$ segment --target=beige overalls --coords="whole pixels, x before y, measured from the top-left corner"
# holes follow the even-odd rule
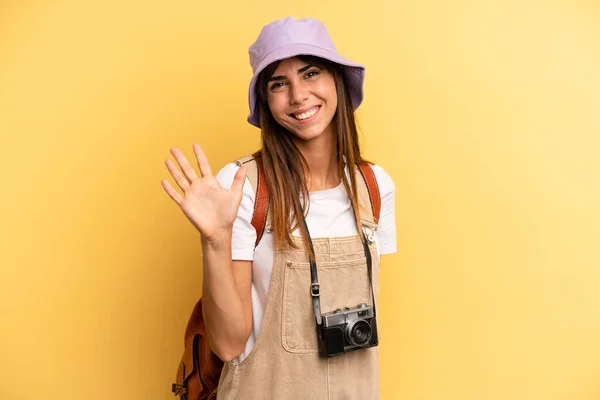
[[[378,347],[356,350],[328,358],[318,355],[316,325],[311,296],[309,291],[311,282],[308,255],[300,238],[294,238],[300,249],[275,250],[272,276],[263,321],[254,347],[248,356],[239,364],[225,363],[220,379],[217,400],[379,400],[379,370]],[[354,308],[360,303],[373,304],[363,244],[359,235],[347,237],[312,239],[316,255],[321,297],[321,309],[323,313],[346,307]],[[372,229],[376,228],[371,210],[367,188],[358,172],[357,177],[362,225]],[[379,259],[372,235],[367,235],[371,252],[375,295],[377,299],[379,283]]]

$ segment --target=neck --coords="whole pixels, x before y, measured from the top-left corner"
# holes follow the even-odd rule
[[[309,172],[306,176],[308,189],[311,192],[325,190],[337,187],[340,183],[341,179],[338,172],[337,165],[337,150],[335,140],[335,135],[331,132],[326,134],[323,134],[311,141],[296,143],[307,163]]]

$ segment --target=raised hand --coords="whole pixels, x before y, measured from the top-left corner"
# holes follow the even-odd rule
[[[180,150],[172,147],[171,152],[180,167],[181,171],[173,161],[169,159],[165,163],[171,175],[183,193],[182,195],[166,180],[161,181],[162,186],[170,197],[178,204],[185,215],[194,226],[201,233],[203,240],[221,244],[221,241],[230,240],[232,227],[242,198],[242,191],[246,175],[246,167],[241,167],[235,175],[233,183],[229,191],[223,188],[213,175],[206,156],[199,144],[194,144],[193,149],[196,156],[201,176],[197,175],[194,169]]]

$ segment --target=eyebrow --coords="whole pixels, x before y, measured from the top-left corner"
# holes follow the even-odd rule
[[[320,69],[319,67],[313,64],[310,64],[298,70],[298,74],[301,74],[305,72],[312,67],[316,67]],[[274,81],[278,81],[285,80],[286,78],[286,76],[281,75],[279,76],[274,76],[270,78],[268,82]]]

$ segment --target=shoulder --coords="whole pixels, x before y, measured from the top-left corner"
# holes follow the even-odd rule
[[[236,162],[230,162],[220,169],[215,177],[224,189],[230,189],[235,175],[240,167],[240,163]],[[254,202],[254,190],[251,185],[247,176],[245,182],[243,189],[244,197],[250,197]]]
[[[253,260],[255,239],[256,239],[256,233],[251,223],[253,215],[255,196],[254,191],[247,177],[243,187],[243,194],[233,226],[231,246],[232,250],[232,260]],[[222,167],[216,175],[216,179],[224,189],[230,189],[233,182],[234,177],[240,166],[234,162],[231,162]]]
[[[390,175],[380,166],[376,165],[371,165],[376,177],[379,187],[381,199],[381,210],[379,223],[377,231],[378,245],[381,254],[390,254],[395,253],[397,249],[396,240],[395,209],[395,185]]]
[[[256,184],[257,166],[255,153],[239,158],[235,159],[235,161],[230,162],[223,167],[216,175],[217,180],[225,187],[230,187],[235,175],[241,166],[245,166],[247,169],[246,184],[250,183],[254,188]]]
[[[381,197],[384,197],[391,194],[395,192],[395,185],[390,175],[380,166],[375,164],[370,164],[371,167],[375,175],[378,184]]]
[[[231,162],[222,167],[219,171],[215,177],[224,188],[228,189],[232,186],[233,179],[240,166],[234,162]]]

